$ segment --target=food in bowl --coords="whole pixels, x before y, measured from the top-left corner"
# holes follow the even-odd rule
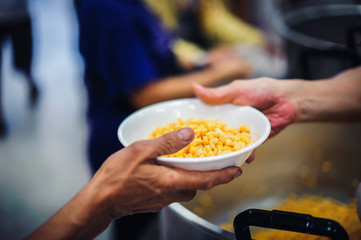
[[[178,118],[186,119],[190,118],[217,119],[231,127],[238,127],[244,125],[249,126],[251,139],[254,143],[248,145],[243,149],[225,154],[208,157],[187,158],[158,156],[156,160],[160,163],[168,166],[191,170],[206,171],[220,169],[232,166],[241,166],[251,154],[253,150],[260,146],[268,137],[271,129],[270,122],[264,114],[255,108],[248,106],[241,106],[230,104],[225,104],[213,106],[204,103],[198,99],[182,99],[172,100],[151,105],[137,111],[126,118],[120,125],[118,129],[118,137],[123,146],[128,146],[136,141],[147,139],[149,136],[157,127],[167,125],[165,123],[176,122]]]
[[[249,126],[245,125],[238,127],[240,128],[232,127],[234,128],[227,127],[227,125],[219,120],[214,120],[199,118],[189,118],[185,120],[178,118],[176,122],[167,123],[165,126],[160,126],[155,129],[149,137],[151,139],[156,138],[164,134],[181,128],[188,127],[194,129],[195,135],[193,141],[187,146],[174,154],[164,155],[168,157],[189,158],[208,157],[220,155],[240,150],[253,143],[251,139],[250,130]]]

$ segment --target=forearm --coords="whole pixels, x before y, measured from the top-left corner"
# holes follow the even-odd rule
[[[30,240],[52,239],[56,240],[65,239],[93,239],[107,228],[111,221],[110,217],[103,213],[100,195],[96,195],[97,191],[90,189],[89,184],[79,192],[79,193],[48,220],[25,239]]]
[[[296,115],[294,121],[297,122],[334,121],[361,121],[361,67],[358,67],[339,74],[332,78],[326,80],[312,81],[299,81],[289,80],[286,94],[296,106]]]
[[[208,68],[201,71],[180,76],[174,76],[163,79],[155,83],[149,85],[138,91],[131,96],[132,101],[138,108],[142,107],[158,102],[174,99],[180,98],[193,97],[194,95],[192,88],[192,83],[197,83],[204,86],[214,86],[223,83],[232,79],[233,75],[225,71],[220,71],[217,69],[212,68]]]

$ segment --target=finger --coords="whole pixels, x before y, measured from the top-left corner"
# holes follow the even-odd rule
[[[155,208],[153,209],[158,209],[173,203],[176,202],[184,202],[192,200],[195,196],[197,192],[198,191],[191,189],[193,190],[176,190],[168,191],[160,195],[160,197],[152,198],[146,200],[147,204],[146,209]]]
[[[195,190],[180,190],[182,191],[178,191],[173,194],[171,202],[186,202],[192,200],[196,195],[197,191]]]
[[[176,169],[177,174],[173,174],[172,185],[177,189],[194,189],[207,190],[217,185],[227,183],[231,181],[235,178],[241,175],[242,171],[239,167],[230,167],[219,170],[207,171],[188,171],[180,169]]]
[[[194,133],[193,129],[189,128],[183,128],[163,135],[155,139],[149,141],[150,146],[152,146],[151,151],[151,156],[156,157],[160,155],[171,154],[176,152],[180,150],[186,146],[192,141],[194,137]]]
[[[233,95],[234,89],[231,88],[230,84],[216,88],[207,88],[195,83],[193,83],[192,87],[194,92],[196,96],[204,102],[208,104],[215,105],[228,103],[232,103],[233,99]]]
[[[157,212],[161,211],[162,210],[164,206],[160,206],[162,207],[150,207],[138,209],[136,209],[132,211],[132,215],[135,214],[142,213]]]
[[[250,163],[254,161],[255,157],[255,151],[253,151],[246,161],[248,163]]]
[[[161,200],[160,205],[164,206],[176,202],[186,202],[192,200],[195,196],[197,192],[196,190],[192,189],[190,190],[181,190],[171,191],[169,192],[165,195],[163,195]]]

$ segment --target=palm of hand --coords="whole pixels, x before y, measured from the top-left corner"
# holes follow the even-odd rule
[[[235,96],[232,102],[239,105],[249,105],[254,107],[258,109],[264,113],[270,121],[271,125],[271,130],[270,137],[274,136],[282,130],[291,123],[295,117],[295,109],[293,103],[289,100],[284,97],[280,94],[280,90],[277,85],[275,85],[273,81],[278,81],[280,80],[258,79],[260,80],[238,81],[231,84],[235,90],[234,96]]]
[[[281,92],[277,85],[274,81],[280,81],[280,80],[258,79],[260,80],[239,81],[232,83],[235,90],[233,103],[240,105],[249,105],[254,107],[258,109],[264,113],[270,121],[271,125],[271,130],[270,137],[274,136],[282,130],[291,123],[295,117],[295,109],[293,103],[289,100],[282,96]]]

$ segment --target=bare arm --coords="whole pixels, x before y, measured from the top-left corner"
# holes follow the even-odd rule
[[[215,86],[226,83],[236,78],[248,76],[251,72],[250,66],[243,60],[235,57],[223,60],[203,70],[196,72],[178,76],[174,76],[163,79],[153,84],[151,84],[143,88],[131,95],[131,99],[135,106],[139,108],[158,102],[174,99],[194,96],[192,89],[193,82],[206,86]]]
[[[329,79],[316,81],[294,80],[279,80],[267,78],[262,78],[251,80],[237,80],[225,86],[213,89],[194,85],[193,89],[196,95],[206,103],[213,104],[231,103],[241,105],[251,105],[263,111],[270,120],[272,127],[271,136],[275,135],[292,122],[340,121],[361,121],[361,66],[339,74]]]
[[[309,81],[305,82],[301,81],[294,87],[293,92],[290,92],[291,97],[297,106],[297,112],[295,121],[300,122],[329,121],[361,121],[361,66],[341,73],[330,79],[318,81]]]
[[[187,171],[155,164],[155,158],[160,155],[173,153],[184,147],[192,141],[194,134],[191,129],[185,128],[164,135],[156,139],[138,142],[117,152],[109,157],[86,186],[72,199],[68,203],[28,237],[27,240],[56,239],[92,239],[106,229],[112,220],[129,214],[158,211],[163,207],[174,202],[191,200],[195,195],[198,189],[206,190],[216,185],[227,183],[242,173],[239,167],[232,167],[221,170],[204,172],[196,171]]]

